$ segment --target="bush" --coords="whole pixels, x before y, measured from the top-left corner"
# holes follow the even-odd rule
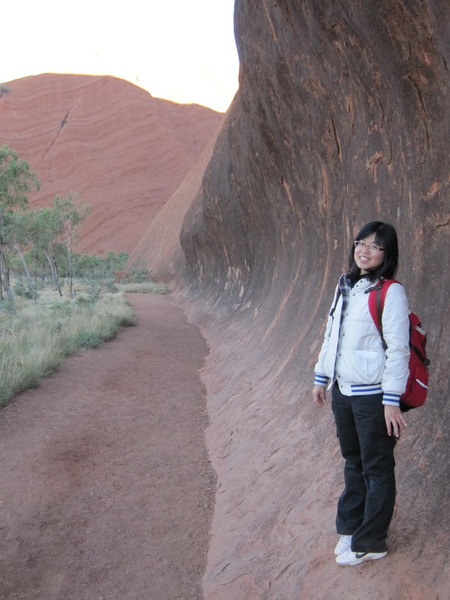
[[[4,301],[0,301],[0,311],[6,314],[14,314],[16,311],[16,307],[14,303],[8,300],[2,300]]]
[[[13,291],[16,296],[22,297],[30,300],[34,299],[35,295],[33,290],[31,289],[29,285],[24,283],[22,279],[19,279],[13,286]]]

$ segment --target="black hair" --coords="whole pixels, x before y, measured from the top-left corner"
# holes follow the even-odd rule
[[[384,249],[384,259],[382,264],[377,268],[370,271],[368,277],[371,282],[374,282],[382,277],[388,279],[393,278],[397,270],[399,253],[398,248],[398,242],[396,230],[392,225],[378,221],[374,221],[365,225],[358,233],[355,238],[355,241],[364,239],[375,233],[375,243]],[[357,280],[360,276],[360,270],[356,263],[354,257],[355,247],[352,241],[349,257],[349,270],[347,274],[351,280]]]

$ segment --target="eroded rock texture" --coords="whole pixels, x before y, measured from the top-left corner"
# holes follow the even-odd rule
[[[204,581],[205,599],[332,599],[362,596],[369,599],[447,598],[450,594],[448,495],[449,475],[449,288],[450,207],[449,202],[449,115],[450,16],[448,0],[300,1],[285,0],[252,2],[236,0],[236,36],[241,61],[240,90],[228,114],[198,194],[186,216],[180,238],[186,258],[184,281],[193,319],[202,326],[212,351],[203,373],[209,396],[210,425],[207,438],[219,484],[208,566]],[[409,430],[398,446],[398,504],[389,539],[389,559],[355,568],[338,569],[333,557],[335,505],[342,486],[342,468],[330,410],[314,408],[311,401],[312,371],[323,335],[324,323],[338,275],[345,269],[349,246],[358,227],[375,218],[397,225],[401,247],[401,269],[398,275],[428,330],[432,366],[429,405],[408,415]]]
[[[108,251],[131,253],[154,218],[193,167],[223,118],[222,114],[198,105],[182,105],[153,97],[146,91],[130,83],[113,77],[99,76],[43,74],[13,81],[3,85],[0,94],[0,145],[5,143],[16,150],[21,158],[27,160],[41,182],[40,192],[29,196],[32,207],[51,205],[56,195],[66,197],[69,193],[78,194],[79,199],[91,207],[91,212],[79,231],[78,252],[104,255]]]

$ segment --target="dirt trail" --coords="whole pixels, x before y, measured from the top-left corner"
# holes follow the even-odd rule
[[[68,359],[60,370],[45,380],[39,388],[21,395],[0,413],[0,600],[161,600],[202,599],[201,580],[205,566],[214,496],[214,473],[209,463],[203,435],[206,424],[205,391],[197,374],[207,352],[207,346],[198,329],[188,323],[183,311],[173,305],[168,296],[130,295],[130,301],[137,315],[137,326],[125,329],[116,339],[98,348]]]

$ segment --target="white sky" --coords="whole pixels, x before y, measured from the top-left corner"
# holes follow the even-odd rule
[[[2,27],[2,58],[0,66],[0,83],[23,77],[46,72],[61,73],[106,74],[126,79],[147,90],[154,96],[182,103],[198,103],[222,112],[226,111],[238,87],[238,61],[233,28],[234,0],[84,0],[12,0],[3,3],[1,11]]]

